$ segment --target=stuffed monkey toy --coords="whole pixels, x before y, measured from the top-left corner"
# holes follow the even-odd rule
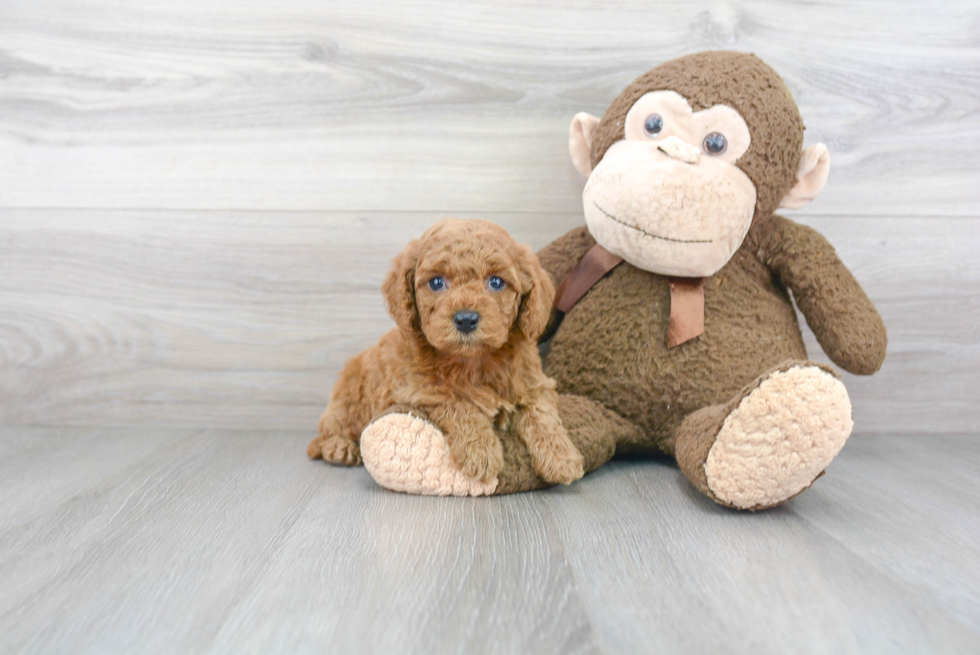
[[[545,372],[558,382],[560,418],[591,472],[618,452],[642,450],[674,457],[689,482],[713,501],[732,508],[757,510],[779,505],[812,485],[842,448],[854,425],[848,393],[833,369],[808,361],[793,300],[832,362],[847,371],[868,376],[880,368],[886,352],[886,331],[878,312],[825,238],[814,230],[774,214],[778,208],[800,208],[818,195],[828,178],[829,156],[824,144],[803,148],[803,122],[783,79],[754,55],[731,52],[703,52],[660,64],[634,81],[613,101],[601,119],[580,112],[571,123],[569,143],[572,163],[587,180],[583,194],[585,225],[557,239],[538,253],[542,264],[558,286],[555,308],[546,337],[550,342]],[[497,476],[475,481],[459,473],[437,428],[422,415],[402,409],[376,418],[361,434],[364,465],[381,486],[410,493],[471,495],[508,493],[548,486],[534,472],[524,443],[503,432],[504,463]]]

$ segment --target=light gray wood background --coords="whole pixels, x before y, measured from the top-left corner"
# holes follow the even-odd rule
[[[498,221],[536,248],[581,223],[581,181],[567,160],[567,124],[577,110],[599,113],[629,80],[661,60],[704,49],[736,49],[759,54],[784,76],[805,116],[807,143],[826,142],[833,154],[827,191],[805,211],[787,214],[825,232],[876,302],[889,328],[890,348],[884,369],[870,380],[848,377],[859,433],[930,433],[973,431],[980,416],[980,221],[980,13],[976,2],[647,2],[465,2],[269,0],[5,0],[0,6],[0,425],[167,425],[311,429],[343,362],[390,328],[377,288],[390,259],[408,239],[442,216],[484,217]]]

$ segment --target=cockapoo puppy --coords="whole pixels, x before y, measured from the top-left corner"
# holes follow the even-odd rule
[[[554,293],[552,282],[529,247],[517,243],[500,227],[487,221],[448,219],[432,226],[397,257],[382,287],[389,313],[398,325],[375,345],[350,360],[341,373],[319,425],[319,435],[308,445],[308,456],[344,466],[361,463],[358,440],[366,424],[394,405],[419,410],[442,431],[456,465],[469,477],[485,481],[497,477],[503,465],[503,449],[494,429],[509,430],[526,443],[536,473],[548,482],[569,484],[583,476],[583,459],[559,421],[555,382],[544,375],[536,341],[549,320]]]

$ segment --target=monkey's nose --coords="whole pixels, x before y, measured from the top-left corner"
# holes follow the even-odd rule
[[[685,162],[691,164],[697,164],[700,158],[701,152],[699,148],[689,144],[678,137],[674,136],[663,138],[658,147],[659,150],[673,159]]]
[[[477,327],[481,316],[477,312],[469,311],[459,311],[454,316],[454,322],[457,330],[464,334],[468,334],[474,331]]]

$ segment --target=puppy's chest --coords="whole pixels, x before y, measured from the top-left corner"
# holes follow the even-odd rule
[[[460,399],[475,405],[500,429],[507,429],[517,409],[517,400],[510,397],[508,393],[492,388],[466,385],[468,387],[456,388],[455,395]]]
[[[476,366],[471,364],[466,366],[448,366],[426,379],[415,379],[410,381],[406,388],[414,388],[412,395],[414,400],[424,405],[437,405],[452,400],[474,406],[498,428],[508,429],[519,406],[526,402],[515,389],[513,368],[499,365]]]

